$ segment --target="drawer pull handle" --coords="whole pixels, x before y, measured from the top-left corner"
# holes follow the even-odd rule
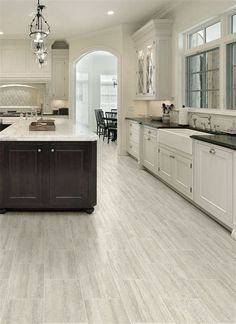
[[[51,149],[51,151],[53,154],[55,150],[53,149]]]
[[[170,155],[169,157],[174,159],[175,157],[176,156]]]
[[[214,154],[216,153],[215,149],[211,148],[209,151],[209,153]]]
[[[152,139],[150,137],[146,139],[149,141]]]
[[[38,149],[39,154],[42,150],[40,149]]]

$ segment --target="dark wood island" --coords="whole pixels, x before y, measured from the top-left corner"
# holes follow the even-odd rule
[[[97,160],[97,136],[82,126],[74,123],[68,120],[60,120],[56,121],[56,131],[52,132],[33,132],[28,130],[29,121],[21,121],[15,123],[0,133],[0,208],[2,213],[8,210],[84,210],[88,213],[92,213],[96,204],[97,188],[96,178]]]

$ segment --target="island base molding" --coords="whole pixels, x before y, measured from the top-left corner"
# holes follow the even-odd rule
[[[52,210],[56,211],[65,210],[83,210],[89,214],[92,213],[97,202],[97,141],[71,142],[64,141],[60,142],[53,141],[49,142],[4,141],[0,143],[0,213],[4,213],[8,210]]]

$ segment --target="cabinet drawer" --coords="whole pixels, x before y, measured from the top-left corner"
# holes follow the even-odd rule
[[[138,145],[139,141],[139,132],[137,130],[133,129],[129,129],[128,132],[129,132],[128,135],[129,141],[132,141],[137,143]]]
[[[139,155],[139,143],[136,143],[132,141],[131,140],[128,144],[128,153],[132,155],[133,156],[138,159]]]
[[[146,127],[144,127],[144,135],[148,136],[152,136],[156,137],[157,135],[157,129]]]
[[[133,131],[139,132],[139,124],[137,122],[133,121],[128,121],[128,128]]]

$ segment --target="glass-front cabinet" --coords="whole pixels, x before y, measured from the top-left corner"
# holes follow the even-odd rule
[[[137,49],[138,58],[137,62],[138,66],[137,67],[137,94],[141,95],[145,93],[144,84],[144,64],[145,60],[144,55],[144,50],[142,49],[138,50]]]
[[[155,80],[154,76],[155,62],[155,58],[154,54],[155,50],[155,43],[153,42],[152,44],[136,50],[137,56],[137,70],[136,75],[137,73],[136,84],[136,90],[137,88],[136,95],[138,96],[142,96],[147,94],[152,96],[155,94],[154,85]]]
[[[162,100],[171,99],[171,32],[172,21],[166,19],[156,19],[150,21],[133,35],[133,38],[136,50],[136,82],[135,100]]]

